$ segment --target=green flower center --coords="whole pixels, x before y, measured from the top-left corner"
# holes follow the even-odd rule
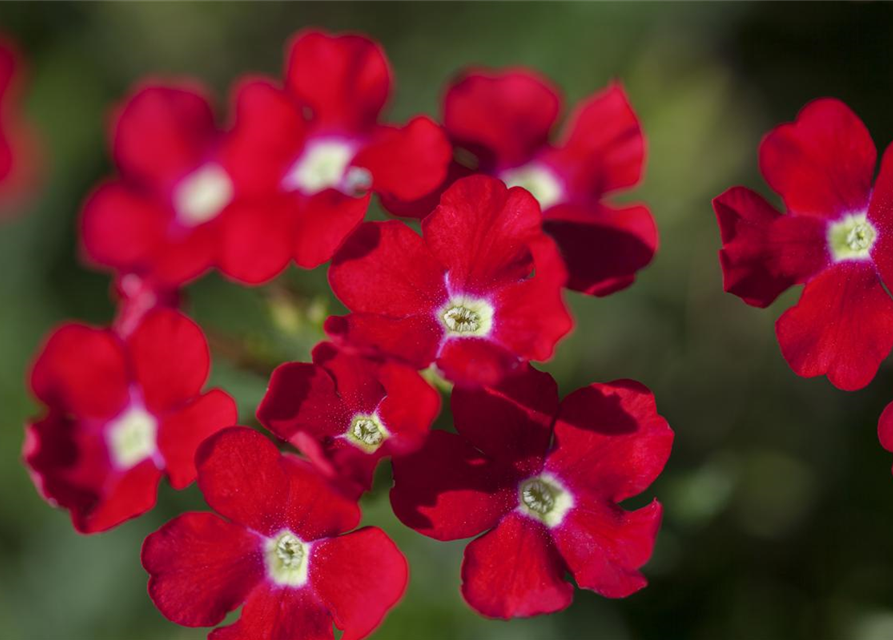
[[[448,335],[460,337],[482,337],[488,335],[492,327],[494,311],[492,306],[484,300],[460,296],[453,299],[441,309],[438,315]]]
[[[371,453],[378,449],[390,435],[386,428],[375,415],[358,415],[353,418],[345,436],[355,446]]]
[[[574,506],[574,499],[572,495],[557,478],[547,473],[527,479],[519,485],[518,495],[519,503],[518,510],[525,515],[540,521],[550,527],[554,527],[561,523],[567,511]]]
[[[871,250],[877,238],[877,231],[864,213],[846,215],[841,219],[830,224],[828,228],[827,237],[829,250],[834,261],[869,259]]]
[[[265,556],[268,575],[273,582],[280,585],[296,587],[306,583],[308,572],[308,560],[309,546],[291,532],[286,530],[282,532],[275,538],[268,539],[265,549]]]

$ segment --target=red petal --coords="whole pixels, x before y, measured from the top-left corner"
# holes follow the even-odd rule
[[[545,212],[544,228],[555,240],[560,248],[569,276],[567,287],[591,295],[604,296],[622,289],[632,284],[638,271],[650,264],[658,247],[658,232],[652,215],[646,207],[639,205],[616,209],[604,206],[582,208],[571,205],[558,205]]]
[[[216,625],[231,611],[239,607],[264,577],[264,564],[261,539],[254,533],[239,525],[226,522],[214,514],[190,512],[178,516],[147,537],[143,545],[141,555],[143,566],[150,576],[148,589],[151,600],[165,617],[178,624],[191,627]]]
[[[324,328],[327,334],[335,341],[369,355],[384,355],[401,360],[418,369],[426,368],[435,359],[443,333],[443,328],[432,314],[414,315],[403,318],[390,318],[370,313],[354,313],[344,317],[334,316],[327,318]]]
[[[874,377],[882,360],[887,357],[893,347],[893,302],[881,284],[871,262],[845,261],[828,268],[807,284],[797,305],[784,313],[776,323],[776,332],[783,355],[793,370],[800,376],[807,377],[826,375],[833,385],[844,390],[857,390],[867,385]]]
[[[78,324],[66,324],[57,329],[49,338],[35,361],[31,375],[31,387],[35,395],[46,404],[81,417],[100,418],[111,418],[123,409],[129,398],[129,383],[125,355],[121,344],[110,331],[92,328]]]
[[[518,374],[524,362],[516,355],[499,344],[485,338],[450,338],[445,341],[435,363],[437,368],[444,378],[459,386],[478,387],[498,384],[504,378]]]
[[[159,412],[176,407],[198,395],[207,379],[210,367],[210,355],[207,343],[199,326],[183,314],[170,309],[158,309],[147,314],[141,323],[128,338],[127,343],[136,378],[148,408],[154,412]]]
[[[471,72],[448,88],[444,104],[444,124],[449,134],[458,144],[484,156],[482,160],[489,171],[497,167],[513,166],[525,163],[546,143],[551,129],[559,114],[560,100],[557,91],[548,81],[528,70],[518,69],[495,73],[483,72]]]
[[[393,459],[394,486],[390,492],[391,503],[395,514],[404,524],[425,535],[440,540],[452,540],[474,536],[496,524],[500,518],[517,504],[517,483],[521,480],[510,470],[495,464],[477,451],[460,436],[443,431],[432,431],[423,447],[415,453]]]
[[[474,389],[456,387],[453,391],[451,405],[456,431],[473,445],[489,456],[508,465],[516,465],[522,473],[535,473],[541,470],[543,460],[552,438],[552,424],[558,412],[558,392],[556,383],[548,373],[537,371],[528,365],[519,374],[505,378],[498,386]]]
[[[810,217],[781,214],[755,192],[742,187],[733,187],[715,199],[713,203],[722,237],[723,247],[719,254],[723,271],[724,289],[754,306],[766,307],[782,292],[794,284],[803,282],[829,264],[825,221]]]
[[[440,410],[441,404],[440,394],[414,370],[394,362],[386,362],[380,369],[379,378],[385,389],[386,395],[378,407],[378,414],[393,436],[385,444],[388,453],[396,455],[408,453],[421,446]]]
[[[655,501],[648,506],[630,513],[616,507],[594,503],[577,506],[569,511],[560,525],[553,532],[555,541],[575,580],[581,588],[590,589],[606,597],[613,598],[627,597],[647,585],[646,578],[637,570],[650,559],[661,522],[662,512],[661,505]]]
[[[878,176],[874,186],[867,218],[875,227],[878,233],[876,241],[871,250],[871,256],[875,263],[882,281],[893,286],[893,144],[885,151]]]
[[[113,136],[115,162],[126,176],[142,181],[147,185],[162,191],[172,188],[175,182],[204,162],[217,137],[212,110],[202,88],[198,84],[184,83],[179,85],[161,86],[144,86],[130,95],[119,111]]]
[[[507,189],[501,180],[483,175],[476,175],[458,181],[445,192],[438,207],[422,223],[424,239],[431,252],[449,271],[449,285],[454,293],[485,294],[500,286],[527,276],[531,270],[530,242],[541,235],[541,215],[538,203],[527,191],[520,188]]]
[[[309,589],[273,588],[262,584],[251,593],[243,608],[239,619],[234,624],[216,629],[208,636],[208,640],[333,640],[332,618],[315,596]]]
[[[337,627],[344,631],[342,640],[358,640],[368,635],[379,625],[388,611],[401,599],[408,581],[408,566],[405,558],[391,539],[379,528],[367,527],[344,535],[323,541],[313,548],[310,563],[310,580],[317,594],[331,614]]]
[[[256,285],[272,279],[286,268],[293,256],[292,239],[294,235],[293,202],[287,195],[238,201],[229,207],[221,221],[219,256],[219,268],[227,276],[245,284]]]
[[[883,448],[889,451],[893,452],[893,401],[884,408],[879,420],[878,425],[878,432],[879,440]]]
[[[300,199],[297,211],[294,247],[294,257],[299,266],[309,269],[314,268],[325,262],[329,261],[348,236],[362,221],[368,208],[371,196],[352,197],[332,189],[328,189],[312,196]]]
[[[288,88],[300,102],[308,105],[312,110],[312,121],[315,128],[348,132],[364,132],[375,124],[388,96],[390,89],[390,70],[384,54],[378,45],[365,37],[354,35],[333,36],[319,31],[305,31],[296,38],[290,48],[286,78]]]
[[[555,427],[556,445],[545,464],[575,495],[582,494],[617,502],[642,493],[657,477],[668,460],[673,440],[673,433],[664,418],[657,413],[653,394],[641,384],[630,380],[621,380],[604,384],[593,384],[573,392],[562,401]]]
[[[783,197],[789,213],[835,218],[843,214],[866,210],[868,205],[877,152],[868,130],[859,118],[840,100],[826,98],[811,102],[802,109],[794,122],[781,125],[767,135],[760,148],[760,168],[770,186]]]
[[[218,233],[219,225],[216,221],[194,228],[182,238],[170,239],[153,261],[152,270],[149,274],[159,281],[163,286],[172,287],[180,286],[200,276],[210,269],[215,263],[220,242]],[[221,218],[228,212],[223,211]]]
[[[368,145],[361,149],[353,161],[353,165],[368,169],[372,175],[372,188],[385,197],[405,201],[421,198],[441,185],[447,174],[447,168],[452,158],[452,148],[443,130],[429,118],[420,116],[413,119],[403,128],[381,127]]]
[[[532,616],[560,611],[571,604],[573,597],[573,586],[564,580],[565,566],[555,547],[550,534],[544,525],[517,513],[509,513],[495,529],[467,545],[462,568],[462,595],[471,607],[484,616],[504,619]]]
[[[409,217],[421,220],[429,214],[437,207],[444,192],[457,180],[474,174],[475,172],[453,160],[448,164],[446,177],[443,182],[432,191],[421,198],[411,201],[402,201],[384,194],[380,194],[380,203],[387,212],[397,216]]]
[[[158,446],[165,463],[165,470],[174,489],[184,489],[196,479],[195,454],[200,444],[208,437],[222,429],[237,424],[238,414],[235,402],[229,395],[217,388],[196,398],[184,407],[163,419],[158,432]]]
[[[379,379],[380,364],[369,359],[363,358],[339,348],[329,342],[322,342],[315,346],[312,353],[312,359],[315,364],[324,368],[334,379],[338,394],[352,413],[374,411],[385,394],[385,389]]]
[[[286,527],[307,541],[340,533],[355,527],[361,515],[355,503],[340,496],[308,464],[294,456],[281,456],[274,444],[255,431],[245,428],[232,428],[223,430],[207,439],[197,453],[198,482],[208,504],[222,515],[266,535],[273,535]]]

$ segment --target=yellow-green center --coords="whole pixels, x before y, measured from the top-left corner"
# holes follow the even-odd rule
[[[518,510],[526,516],[539,520],[551,528],[560,524],[568,510],[573,507],[574,503],[573,497],[557,478],[547,473],[527,479],[519,485],[518,494],[519,503]]]
[[[378,449],[390,435],[387,429],[375,415],[356,415],[351,421],[351,423],[345,435],[350,443],[368,453],[372,453]]]
[[[494,311],[492,306],[484,300],[464,296],[460,296],[453,299],[439,311],[439,318],[449,336],[482,337],[488,335],[492,328]]]
[[[828,226],[827,237],[829,252],[835,262],[846,260],[860,260],[869,259],[871,250],[877,238],[877,230],[867,218],[865,212],[855,214],[849,214]]]
[[[285,586],[301,586],[307,582],[309,546],[289,530],[284,530],[274,538],[268,539],[265,546],[265,557],[268,575],[271,580],[277,584]]]

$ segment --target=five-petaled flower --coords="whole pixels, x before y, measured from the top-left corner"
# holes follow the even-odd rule
[[[154,507],[158,482],[166,474],[174,488],[183,489],[195,480],[194,455],[199,444],[209,435],[237,422],[235,402],[220,389],[201,394],[209,372],[209,351],[202,332],[194,322],[173,310],[157,310],[146,315],[138,327],[126,337],[80,324],[65,324],[53,333],[34,364],[31,379],[32,391],[48,407],[45,416],[29,424],[24,447],[24,459],[38,488],[48,501],[70,510],[75,529],[84,533],[103,531]]]
[[[333,293],[354,313],[327,319],[326,328],[330,335],[361,350],[368,349],[407,362],[420,369],[434,363],[446,378],[460,384],[493,384],[506,375],[519,370],[523,361],[549,359],[558,340],[573,326],[560,294],[566,275],[553,242],[542,231],[539,205],[527,191],[519,188],[508,189],[500,180],[482,175],[460,179],[444,193],[439,206],[422,221],[422,237],[400,221],[366,222],[348,239],[336,255],[328,273]]]
[[[479,171],[501,178],[510,186],[523,186],[539,200],[544,218],[544,228],[557,241],[568,270],[568,287],[585,293],[602,296],[626,287],[633,283],[636,273],[651,262],[658,243],[657,229],[649,210],[643,205],[613,206],[604,201],[606,195],[634,186],[640,180],[644,163],[645,143],[639,122],[621,86],[615,83],[578,106],[557,142],[549,142],[561,109],[560,94],[549,82],[528,70],[516,69],[499,72],[469,70],[448,88],[443,107],[444,126],[457,151],[451,171],[453,178]],[[427,214],[423,206],[415,214]]]
[[[872,189],[877,150],[865,126],[847,106],[834,99],[820,99],[806,106],[793,123],[783,124],[768,134],[760,146],[760,169],[771,188],[781,196],[788,213],[782,214],[756,193],[743,187],[733,187],[713,200],[723,242],[720,254],[725,288],[749,304],[765,308],[792,285],[805,284],[798,304],[784,313],[776,323],[776,332],[783,356],[797,374],[807,377],[825,375],[838,389],[855,390],[868,384],[893,346],[893,301],[881,282],[893,283],[893,158],[888,148],[877,181]]]
[[[161,612],[172,621],[185,626],[216,626],[229,612],[244,604],[238,622],[212,631],[211,640],[274,639],[333,639],[333,623],[344,631],[343,640],[357,640],[369,634],[403,595],[408,576],[407,562],[393,542],[378,528],[368,527],[344,534],[358,524],[361,513],[355,502],[334,491],[309,463],[291,454],[281,455],[270,441],[250,429],[235,427],[209,438],[197,452],[198,484],[208,504],[219,514],[191,512],[179,516],[145,539],[141,560],[149,575],[149,595]]]
[[[571,394],[559,403],[556,385],[549,375],[530,368],[523,374],[509,378],[496,388],[454,389],[452,406],[457,434],[434,430],[420,451],[394,460],[394,482],[390,500],[401,522],[439,541],[466,538],[486,532],[467,546],[462,571],[464,597],[473,608],[486,616],[508,618],[560,611],[571,603],[574,587],[564,579],[568,571],[579,586],[609,597],[625,597],[647,584],[638,569],[650,558],[661,518],[661,506],[656,502],[630,513],[620,508],[618,503],[645,490],[661,472],[670,452],[674,433],[657,412],[652,394],[638,382],[626,381],[590,385]]]
[[[335,481],[344,481],[350,485],[345,489],[358,493],[370,489],[376,464],[385,456],[406,454],[420,448],[440,408],[440,396],[414,369],[393,361],[379,362],[343,352],[329,343],[322,343],[313,350],[313,363],[285,363],[273,372],[267,392],[257,411],[259,422],[277,436],[292,443],[308,456]]]

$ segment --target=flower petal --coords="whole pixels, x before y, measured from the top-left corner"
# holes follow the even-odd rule
[[[406,454],[419,448],[428,434],[430,428],[440,411],[441,405],[441,395],[413,369],[395,362],[386,362],[380,367],[379,378],[387,394],[378,406],[378,414],[393,436],[385,444],[386,451],[393,455]]]
[[[443,328],[432,315],[413,315],[403,318],[390,318],[370,313],[355,313],[345,316],[332,316],[327,319],[324,326],[326,332],[337,344],[346,345],[366,355],[385,355],[402,361],[418,369],[424,369],[434,361],[443,333]]]
[[[330,260],[345,240],[362,222],[369,205],[371,194],[360,197],[351,197],[333,189],[329,189],[308,197],[299,198],[295,223],[293,252],[296,263],[303,268],[310,269]]]
[[[147,537],[142,548],[141,557],[143,566],[150,576],[148,589],[150,598],[165,617],[178,624],[191,627],[216,625],[231,611],[239,607],[264,577],[264,564],[261,539],[253,532],[237,524],[230,523],[211,513],[190,512],[178,516]]]
[[[504,347],[493,341],[481,338],[459,338],[445,340],[434,364],[443,377],[458,386],[477,387],[497,384],[505,378],[517,374],[523,366],[523,361],[516,355]]]
[[[366,527],[356,531],[323,541],[313,547],[310,562],[310,580],[318,596],[330,612],[338,628],[344,631],[343,640],[359,640],[365,637],[379,625],[388,611],[401,599],[408,581],[408,566],[405,558],[395,544],[382,530],[375,527]]]
[[[851,391],[864,387],[873,379],[882,360],[887,357],[893,347],[893,300],[883,288],[871,263],[852,260],[838,263],[824,271],[806,285],[797,305],[784,313],[776,323],[776,332],[783,355],[793,370],[800,376],[809,377],[827,375],[830,382],[840,389]]]
[[[293,200],[284,193],[275,196],[250,200],[241,200],[228,207],[220,222],[220,232],[218,252],[218,266],[223,274],[237,281],[250,285],[261,284],[277,276],[288,266],[293,256],[292,239],[294,235]]]
[[[867,216],[869,221],[876,227],[877,233],[876,241],[871,250],[871,257],[877,267],[881,280],[887,284],[888,290],[893,284],[893,145],[889,145],[884,154],[879,173],[875,182]]]
[[[891,402],[884,409],[879,419],[878,426],[878,434],[879,440],[883,448],[888,451],[893,452],[893,402]]]
[[[484,616],[504,619],[533,616],[560,611],[571,604],[573,597],[573,586],[564,580],[565,566],[546,527],[533,519],[514,512],[505,516],[496,528],[470,543],[466,548],[462,569],[462,595],[471,607]]]
[[[235,623],[215,630],[209,634],[208,640],[333,640],[332,618],[312,592],[306,589],[276,588],[263,584],[252,591]]]
[[[794,122],[781,125],[767,135],[760,147],[760,169],[770,186],[781,195],[790,213],[836,218],[843,214],[864,211],[868,206],[877,153],[875,146],[865,125],[845,104],[835,99],[825,98],[811,102],[802,109]]]

